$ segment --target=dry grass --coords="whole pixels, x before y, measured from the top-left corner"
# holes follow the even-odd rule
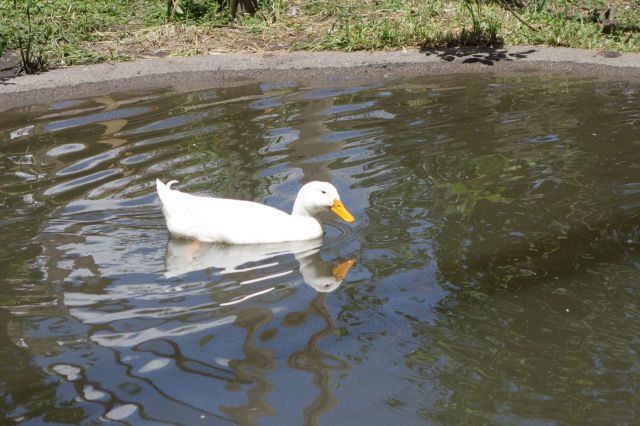
[[[42,49],[51,66],[112,60],[234,52],[254,52],[307,49],[362,50],[398,49],[404,47],[422,47],[431,48],[466,45],[525,44],[578,47],[603,50],[640,51],[640,31],[616,31],[603,35],[601,17],[604,9],[611,6],[613,19],[630,27],[640,23],[640,3],[636,0],[589,0],[571,3],[559,0],[522,0],[526,7],[516,9],[518,14],[528,25],[515,17],[501,1],[479,2],[472,15],[464,0],[263,0],[262,6],[254,16],[241,16],[229,24],[223,16],[209,15],[188,21],[166,21],[163,12],[164,0],[97,0],[80,7],[75,0],[44,0],[49,14],[40,19],[57,34],[42,45]],[[0,28],[15,26],[20,14],[15,11],[11,0],[0,0],[0,5],[13,14],[0,14]],[[590,19],[597,8],[600,21]],[[76,8],[72,17],[67,13],[72,7]]]
[[[617,20],[637,22],[640,12],[639,3],[628,0],[592,0],[576,4],[553,0],[547,0],[543,10],[535,11],[535,1],[524,2],[530,6],[517,12],[531,27],[519,20],[499,2],[481,3],[481,8],[476,10],[480,27],[475,25],[463,1],[447,0],[310,0],[282,0],[260,10],[256,16],[240,18],[229,25],[178,22],[132,30],[126,28],[117,32],[101,34],[99,41],[87,43],[88,49],[110,57],[125,55],[135,58],[232,52],[251,52],[304,49],[373,50],[407,47],[439,47],[467,44],[539,44],[628,51],[640,51],[640,33],[633,33],[603,35],[599,22],[588,22],[584,19],[595,9],[602,11],[607,7],[612,7]]]
[[[343,1],[339,0],[318,0],[314,1],[284,0],[279,10],[261,11],[254,17],[240,17],[236,22],[229,25],[211,25],[189,22],[179,22],[141,28],[138,24],[133,23],[130,28],[123,26],[117,31],[98,33],[97,40],[85,42],[83,48],[108,57],[127,56],[133,58],[141,58],[236,52],[254,52],[303,49],[312,50],[335,49],[347,50],[370,49],[396,49],[400,47],[421,47],[427,38],[438,45],[446,44],[444,38],[455,38],[460,31],[460,22],[470,26],[470,21],[458,2],[411,0],[403,2],[384,0]]]
[[[271,19],[267,16],[241,17],[234,23],[226,25],[211,25],[186,22],[177,22],[136,29],[122,28],[117,31],[99,33],[99,40],[84,43],[86,48],[101,54],[110,56],[125,55],[135,58],[194,55],[237,52],[244,53],[285,50],[290,50],[300,46],[308,46],[319,45],[331,28],[331,21],[304,14],[300,1],[286,1],[284,13],[276,19]]]

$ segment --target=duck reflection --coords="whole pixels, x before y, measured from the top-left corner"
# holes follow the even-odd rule
[[[334,264],[324,261],[320,255],[320,249],[322,245],[322,239],[270,244],[232,245],[215,244],[172,238],[168,243],[165,261],[165,278],[177,277],[191,272],[205,270],[211,268],[219,269],[218,274],[239,273],[260,270],[269,270],[268,275],[255,279],[245,280],[239,284],[247,284],[293,273],[294,269],[287,269],[287,264],[281,263],[282,256],[293,254],[299,266],[299,269],[305,283],[321,293],[331,292],[338,288],[355,262],[353,258]]]

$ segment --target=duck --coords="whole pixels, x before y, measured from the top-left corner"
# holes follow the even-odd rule
[[[156,178],[156,189],[162,205],[162,210],[169,233],[175,237],[188,238],[196,241],[235,244],[260,244],[310,240],[322,237],[323,231],[318,215],[327,211],[331,211],[346,222],[352,223],[355,219],[342,202],[336,188],[328,182],[315,181],[307,183],[301,187],[294,202],[291,214],[266,205],[250,201],[200,196],[189,194],[171,188],[177,181],[173,180],[165,184]]]

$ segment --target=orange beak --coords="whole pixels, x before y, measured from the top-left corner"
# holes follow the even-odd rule
[[[354,218],[351,213],[347,210],[341,201],[337,199],[335,199],[330,209],[337,215],[344,220],[349,223],[354,222]]]

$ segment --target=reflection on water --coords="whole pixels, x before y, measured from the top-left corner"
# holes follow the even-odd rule
[[[303,278],[304,282],[319,292],[330,292],[335,290],[342,282],[355,261],[351,259],[332,265],[321,258],[320,249],[323,243],[322,239],[316,240],[266,244],[240,245],[212,244],[174,238],[169,241],[167,249],[165,278],[170,278],[196,271],[212,268],[218,269],[219,274],[239,273],[259,270],[262,275],[271,268],[279,265],[277,258],[286,254],[293,254],[299,265],[299,270]],[[240,285],[254,284],[258,282],[291,274],[294,270],[278,271],[273,273],[239,282]],[[244,296],[241,301],[266,292],[264,291]],[[275,288],[271,287],[268,292]]]
[[[127,424],[459,424],[632,424],[636,416],[640,342],[639,272],[640,212],[640,104],[638,83],[544,76],[461,76],[425,77],[358,86],[315,88],[266,83],[180,94],[152,92],[73,100],[7,112],[0,116],[0,295],[1,410],[9,421],[27,424],[119,422]],[[313,180],[332,181],[358,220],[354,227],[327,215],[323,240],[260,246],[224,246],[169,239],[153,187],[155,178],[178,179],[186,192],[254,200],[288,211],[301,184]]]

